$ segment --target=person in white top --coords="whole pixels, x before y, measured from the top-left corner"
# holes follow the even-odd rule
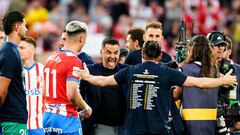
[[[31,37],[25,37],[25,38],[21,40],[19,47],[19,51],[23,65],[24,79],[23,78],[26,95],[27,101],[28,118],[27,127],[28,131],[28,135],[43,134],[44,134],[43,126],[42,122],[44,109],[43,106],[43,98],[42,94],[43,80],[43,68],[44,68],[43,64],[39,63],[38,63],[34,60],[36,45],[36,41]]]

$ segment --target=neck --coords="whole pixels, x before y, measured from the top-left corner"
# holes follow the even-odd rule
[[[158,59],[142,59],[142,62],[151,62],[158,63]]]
[[[66,42],[66,43],[62,49],[69,50],[73,52],[75,55],[76,53],[76,55],[80,53],[81,49],[79,49],[79,45],[78,45],[73,42],[69,43],[71,42]]]
[[[23,60],[23,66],[25,67],[29,67],[33,65],[34,64],[34,60],[33,59],[29,59],[27,60]]]
[[[8,39],[11,43],[12,42],[18,46],[20,44],[21,40],[21,38],[17,35],[18,34],[14,32],[8,35]]]

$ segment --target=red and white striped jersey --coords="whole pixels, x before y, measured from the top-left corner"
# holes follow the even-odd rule
[[[72,116],[79,117],[77,111],[77,107],[68,99],[67,94],[66,82],[69,81],[74,81],[78,83],[79,83],[80,77],[74,72],[81,69],[82,69],[82,63],[80,59],[74,54],[70,51],[66,50],[58,50],[51,55],[46,62],[44,69],[44,78],[46,89],[46,98],[45,111],[57,114],[60,114],[64,116]]]
[[[42,125],[43,118],[43,114],[44,110],[43,103],[42,89],[43,85],[43,70],[44,66],[40,63],[35,63],[30,67],[24,67],[24,74],[25,80],[24,78],[26,96],[27,100],[28,119],[27,128],[30,129],[34,129],[43,128],[43,123]]]

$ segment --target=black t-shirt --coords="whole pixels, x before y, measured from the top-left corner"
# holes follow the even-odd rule
[[[23,85],[22,76],[22,65],[18,50],[16,45],[10,42],[6,42],[3,46],[0,47],[0,76],[5,77],[11,79],[10,86],[9,84],[7,95],[5,100],[1,108],[0,109],[0,122],[14,122],[26,124],[27,122],[28,115],[26,105],[26,96]]]
[[[174,69],[169,68],[161,64],[157,64],[152,62],[145,62],[140,64],[126,68],[120,71],[114,75],[116,81],[118,85],[123,84],[127,84],[127,91],[122,91],[126,97],[128,107],[128,112],[127,117],[125,122],[128,134],[130,135],[137,134],[163,134],[169,132],[167,131],[168,115],[171,98],[170,88],[175,85],[182,86],[187,77],[180,72]]]

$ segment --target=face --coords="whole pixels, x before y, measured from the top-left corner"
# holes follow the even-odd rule
[[[133,51],[136,50],[135,46],[135,42],[131,39],[131,35],[129,33],[127,36],[126,42],[126,46],[125,44],[126,48],[128,48],[129,51]]]
[[[1,46],[4,42],[4,32],[0,31],[0,44]]]
[[[158,41],[160,43],[161,42],[163,38],[162,34],[162,30],[158,28],[148,28],[145,35],[145,41],[150,40]]]
[[[103,65],[105,68],[109,69],[113,69],[115,68],[117,64],[119,59],[120,49],[119,45],[115,44],[117,45],[114,45],[106,44],[104,48],[102,48],[100,52],[102,57]]]
[[[34,46],[29,43],[25,41],[21,41],[19,45],[19,51],[21,58],[23,61],[26,60],[34,58],[34,54],[35,50]]]
[[[23,22],[18,24],[19,29],[18,33],[21,39],[23,39],[25,36],[28,30],[27,31],[25,19],[23,19]]]
[[[225,48],[224,44],[217,44],[219,45],[214,45],[213,48],[213,50],[218,59],[221,59],[223,57],[223,53]]]
[[[61,36],[60,42],[59,45],[61,47],[63,47],[66,41],[66,32],[63,32]]]
[[[230,59],[229,58],[232,52],[231,49],[229,50],[227,50],[223,52],[223,54],[222,58],[226,59]]]

